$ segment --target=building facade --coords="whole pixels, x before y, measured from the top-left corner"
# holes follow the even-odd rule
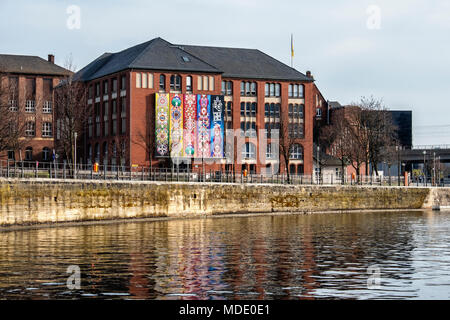
[[[53,88],[65,77],[72,72],[55,64],[53,55],[48,55],[48,61],[36,56],[10,55],[0,54],[0,73],[2,92],[5,93],[2,98],[2,105],[7,104],[8,108],[1,112],[10,112],[20,115],[20,120],[23,124],[23,135],[20,139],[18,148],[12,147],[0,154],[0,158],[19,161],[51,161],[54,145],[54,113]]]
[[[114,54],[105,53],[77,73],[74,78],[84,82],[88,89],[88,103],[93,112],[89,120],[81,145],[82,162],[112,165],[124,164],[128,166],[137,165],[157,167],[169,167],[168,158],[157,157],[155,150],[155,94],[173,94],[218,95],[223,97],[225,130],[239,131],[241,145],[236,144],[230,161],[225,160],[212,163],[206,162],[206,170],[232,170],[240,173],[243,169],[256,173],[268,172],[281,173],[288,169],[294,174],[313,174],[313,134],[315,119],[326,110],[326,102],[316,86],[310,73],[303,74],[258,50],[246,49],[179,45],[172,44],[158,37],[150,41]],[[271,149],[270,130],[286,128],[291,139],[289,168],[285,168],[284,161],[279,161],[280,167],[276,168]],[[268,133],[268,146],[260,144],[261,135]],[[194,170],[199,167],[192,158],[188,167]]]

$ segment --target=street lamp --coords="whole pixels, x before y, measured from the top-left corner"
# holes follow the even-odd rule
[[[423,173],[425,182],[425,186],[427,185],[426,172],[426,150],[423,151],[424,159],[424,164]]]
[[[320,146],[317,146],[317,166],[318,164],[317,179],[319,185],[320,183]]]
[[[76,167],[77,151],[77,132],[74,132],[74,162],[73,160],[74,164],[74,177],[76,180]]]

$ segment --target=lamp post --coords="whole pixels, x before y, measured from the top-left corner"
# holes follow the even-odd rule
[[[75,180],[77,176],[76,173],[76,168],[77,152],[77,132],[74,132],[74,178]]]
[[[424,159],[424,166],[423,173],[425,182],[425,186],[427,185],[426,170],[426,150],[423,151]]]
[[[317,163],[318,167],[317,176],[317,181],[319,185],[320,183],[320,146],[317,146]]]

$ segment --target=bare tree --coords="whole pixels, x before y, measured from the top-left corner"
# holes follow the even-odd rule
[[[360,125],[359,132],[364,136],[363,146],[366,152],[365,158],[366,170],[366,174],[367,176],[370,163],[378,176],[377,164],[381,162],[383,157],[383,149],[395,145],[396,140],[396,129],[393,123],[391,114],[387,110],[381,101],[372,97],[367,98],[363,97],[358,105],[361,111],[360,114]]]
[[[74,74],[72,73],[65,77],[55,89],[54,101],[55,103],[55,116],[57,128],[56,147],[59,153],[63,155],[69,162],[69,164],[73,164],[75,160],[74,148],[75,144],[75,134],[77,134],[77,141],[86,129],[89,117],[92,117],[92,107],[87,104],[87,94],[85,84],[74,79]],[[70,58],[66,61],[65,68],[73,72],[75,68],[72,63],[72,59]]]
[[[287,182],[290,183],[290,176],[289,163],[292,147],[296,144],[296,140],[293,136],[290,131],[288,119],[281,119],[279,127],[279,149],[280,157],[283,158],[287,174]]]
[[[348,142],[350,138],[349,134],[347,118],[345,116],[345,111],[343,108],[332,111],[331,124],[321,127],[319,135],[319,142],[324,150],[329,150],[334,157],[338,158],[341,162],[341,180],[343,184],[345,180],[345,170],[346,166],[350,164],[350,150]]]
[[[8,74],[0,74],[0,152],[8,150],[21,150],[28,140],[25,134],[25,128],[26,124],[24,115],[25,107],[25,100],[26,94],[24,89],[22,96],[24,97],[19,96],[19,89],[18,78],[14,77],[10,79]],[[12,79],[18,79],[15,81]]]

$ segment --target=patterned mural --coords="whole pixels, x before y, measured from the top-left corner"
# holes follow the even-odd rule
[[[156,157],[171,157],[175,158],[179,157],[204,158],[224,158],[224,103],[223,96],[217,95],[171,94],[156,94],[155,100],[156,122],[155,126],[156,134]]]
[[[184,137],[183,141],[184,145],[184,152],[186,157],[195,157],[196,155],[197,145],[196,140],[197,142],[197,96],[193,94],[186,94],[184,97],[184,113],[183,111],[184,119]]]
[[[224,154],[223,150],[224,132],[224,103],[223,96],[213,95],[211,98],[211,157],[216,158],[223,158]]]
[[[204,158],[210,158],[210,95],[198,95],[197,100],[198,108],[197,106],[198,120],[198,152],[197,156]]]
[[[183,96],[180,94],[170,94],[170,134],[169,138],[170,152],[171,157],[184,157],[183,146]]]
[[[158,94],[157,92],[155,106],[156,110],[156,120],[155,124],[156,132],[156,156],[168,156],[169,146],[169,94]]]

